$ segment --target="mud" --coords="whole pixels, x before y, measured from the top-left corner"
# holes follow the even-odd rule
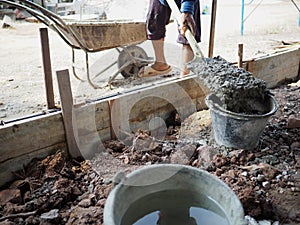
[[[188,68],[197,74],[203,79],[205,85],[213,92],[218,96],[223,104],[222,107],[230,111],[238,113],[255,114],[262,114],[266,113],[264,105],[265,97],[269,92],[264,81],[253,77],[251,73],[230,63],[218,55],[217,57],[205,59],[205,63],[193,62],[188,65]]]

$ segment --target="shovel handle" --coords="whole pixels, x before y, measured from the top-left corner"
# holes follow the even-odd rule
[[[189,29],[187,29],[184,34],[189,43],[196,58],[200,58],[204,59],[204,56],[200,48],[200,47],[194,37],[194,36]]]

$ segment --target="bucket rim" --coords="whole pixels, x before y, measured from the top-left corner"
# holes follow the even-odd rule
[[[154,172],[159,170],[161,171],[163,170],[173,174],[183,170],[189,170],[197,173],[201,173],[208,178],[213,180],[224,188],[229,193],[231,193],[240,211],[237,213],[240,213],[240,223],[246,225],[244,218],[244,210],[242,204],[239,199],[235,193],[227,184],[217,177],[207,171],[187,165],[177,164],[170,164],[164,163],[162,164],[147,165],[139,168],[129,173],[126,177],[125,182],[122,181],[113,188],[109,194],[104,207],[104,213],[103,217],[105,225],[109,224],[113,225],[117,223],[114,219],[114,214],[113,210],[112,210],[116,200],[116,195],[120,190],[129,185],[123,184],[127,181],[144,174],[145,171],[148,175]]]
[[[277,100],[276,100],[272,94],[268,93],[265,95],[270,98],[273,104],[272,110],[264,114],[254,114],[238,113],[227,110],[218,104],[214,103],[211,99],[213,97],[214,97],[218,98],[215,93],[211,93],[207,95],[205,99],[205,102],[209,109],[214,111],[224,116],[230,117],[241,120],[260,119],[269,117],[274,114],[275,114],[279,107]]]

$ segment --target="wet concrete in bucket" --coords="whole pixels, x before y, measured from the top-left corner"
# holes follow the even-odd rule
[[[203,79],[204,83],[211,92],[216,94],[220,99],[223,104],[222,107],[227,110],[238,113],[253,114],[264,114],[265,113],[264,101],[266,96],[269,92],[264,81],[256,78],[249,72],[242,68],[236,66],[219,56],[205,59],[205,62],[193,62],[189,63],[188,68],[198,75],[199,77]]]

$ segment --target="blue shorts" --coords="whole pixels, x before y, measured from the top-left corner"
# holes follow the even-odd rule
[[[160,0],[150,0],[149,10],[148,11],[146,23],[147,27],[147,38],[150,40],[158,40],[165,37],[166,31],[166,25],[169,23],[171,14],[171,10],[170,8],[163,5],[158,1]],[[199,42],[201,41],[201,32],[200,13],[199,0],[195,1],[194,9],[194,19],[196,24],[195,37],[196,41]],[[178,43],[184,44],[188,44],[188,42],[186,38],[179,33],[177,40]]]

